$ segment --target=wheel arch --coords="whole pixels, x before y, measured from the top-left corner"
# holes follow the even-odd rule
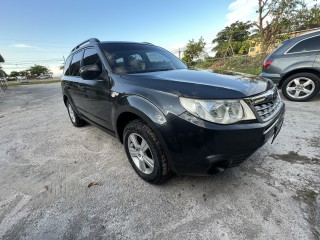
[[[68,96],[64,94],[63,96],[63,100],[66,107],[67,104]]]
[[[312,68],[299,68],[301,69],[296,69],[288,72],[284,75],[283,76],[280,81],[279,83],[279,87],[282,87],[284,81],[291,76],[295,74],[301,73],[305,72],[313,74],[319,78],[320,78],[320,73],[319,71]]]

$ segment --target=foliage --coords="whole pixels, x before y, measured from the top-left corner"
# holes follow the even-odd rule
[[[9,76],[11,77],[15,77],[19,76],[19,72],[15,71],[12,71]]]
[[[288,28],[293,24],[292,20],[296,21],[291,17],[298,12],[298,9],[305,7],[304,0],[258,0],[258,11],[257,9],[258,16],[258,20],[255,24],[259,31],[259,36],[261,41],[262,47],[263,52],[267,51],[272,44],[276,41],[277,35],[287,31]]]
[[[250,42],[248,40],[251,34],[250,30],[253,26],[251,22],[242,22],[238,21],[233,23],[229,26],[225,27],[223,30],[218,33],[215,39],[211,42],[217,45],[211,50],[216,51],[216,57],[222,57],[231,56],[237,54],[247,54],[250,46]]]
[[[320,6],[319,4],[315,4],[315,5],[310,8],[309,8],[305,5],[304,5],[299,9],[291,15],[291,17],[287,20],[286,24],[288,25],[288,30],[286,31],[296,31],[308,29],[313,28],[320,27],[320,21],[319,23],[320,15]]]
[[[195,42],[194,39],[190,40],[189,41],[184,52],[182,60],[187,64],[190,65],[194,60],[198,59],[202,56],[204,52],[204,48],[206,44],[204,41],[203,37],[201,37],[198,42]]]
[[[241,55],[243,56],[236,55],[232,57],[217,59],[214,62],[210,68],[211,69],[215,71],[223,71],[227,70],[237,72],[241,72],[255,75],[259,75],[261,72],[262,66],[261,66],[263,61],[266,57],[266,54],[261,54],[254,57],[253,57],[246,55]]]
[[[40,65],[35,65],[31,67],[26,71],[31,72],[29,73],[33,76],[38,76],[42,74],[48,74],[50,72],[48,68],[44,66]]]

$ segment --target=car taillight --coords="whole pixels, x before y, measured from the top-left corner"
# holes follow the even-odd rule
[[[273,60],[274,59],[268,59],[270,60],[265,60],[263,64],[263,68],[267,68],[272,64]]]

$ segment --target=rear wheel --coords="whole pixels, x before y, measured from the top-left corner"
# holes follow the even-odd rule
[[[282,86],[282,92],[285,98],[292,101],[307,101],[314,97],[319,93],[320,85],[320,79],[316,75],[309,73],[299,73],[291,76],[285,80]]]
[[[124,130],[124,145],[127,156],[132,166],[136,172],[140,177],[146,181],[154,184],[158,184],[166,181],[171,174],[165,154],[161,145],[158,139],[150,127],[140,120],[135,120],[128,123]]]
[[[85,121],[80,118],[74,110],[72,106],[69,101],[70,100],[67,100],[66,105],[68,112],[69,117],[72,123],[75,127],[80,127],[84,125],[85,125]]]

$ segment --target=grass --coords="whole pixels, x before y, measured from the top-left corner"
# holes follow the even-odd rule
[[[245,55],[240,55],[242,56],[237,55],[232,57],[216,59],[211,60],[206,62],[207,61],[200,61],[196,63],[195,67],[197,68],[204,69],[208,69],[208,68],[214,71],[227,71],[240,72],[254,75],[258,75],[261,73],[262,69],[262,64],[266,56],[265,54],[261,54],[254,57],[252,57]]]
[[[16,81],[10,81],[8,82],[8,86],[13,86],[26,85],[41,84],[45,84],[61,82],[61,80],[59,79],[46,79],[42,80],[29,80],[29,82],[25,82],[21,83]]]

